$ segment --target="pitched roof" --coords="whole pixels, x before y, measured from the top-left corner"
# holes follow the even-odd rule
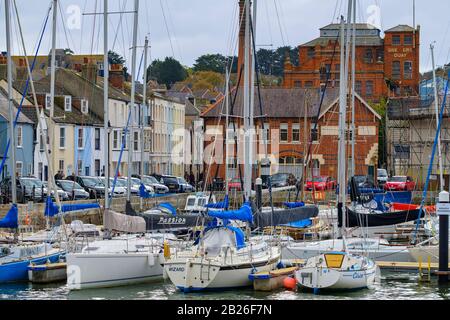
[[[5,120],[9,121],[10,117],[9,116],[9,110],[7,92],[1,86],[0,89],[0,114]],[[21,112],[19,115],[18,119],[18,123],[33,124],[34,122],[29,118]],[[15,99],[13,99],[13,114],[17,114],[19,104],[17,103]]]
[[[306,117],[311,118],[316,117],[319,110],[321,97],[320,89],[298,88],[287,89],[281,88],[261,88],[262,114],[258,103],[259,98],[255,89],[255,116],[263,115],[269,118],[303,118],[305,115],[305,102],[307,106],[307,112]],[[334,105],[338,102],[339,96],[339,88],[328,88],[325,94],[321,110],[320,118]],[[223,102],[223,98],[210,106],[200,115],[205,118],[217,117],[226,111],[222,108]],[[237,116],[243,116],[243,90],[239,90],[237,94],[236,101],[232,115]],[[381,118],[368,104],[362,97],[356,94],[357,99],[379,119]],[[234,88],[231,94],[233,101],[236,88]]]
[[[361,37],[361,36],[356,38],[356,45],[359,46],[379,46],[383,45],[383,39],[376,37],[371,36],[365,37]],[[312,47],[317,45],[324,46],[328,45],[329,41],[333,41],[333,39],[329,37],[320,37],[300,45],[301,46],[308,47]]]
[[[363,30],[371,30],[376,29],[380,30],[375,26],[370,24],[364,23],[356,23],[356,29]],[[333,30],[340,29],[340,24],[338,23],[333,23],[320,28],[320,30]]]
[[[304,117],[304,103],[308,104],[306,117],[316,117],[320,102],[320,90],[316,89],[294,88],[290,89],[280,88],[261,88],[262,115],[272,118],[289,118]],[[216,117],[224,112],[224,107],[222,111],[223,98],[222,98],[206,109],[201,116],[206,118],[211,117]],[[237,94],[236,100],[232,114],[236,116],[243,116],[243,90],[239,90]],[[339,93],[337,89],[328,89],[324,99],[323,106],[328,106],[331,102],[335,100]],[[260,116],[259,97],[255,89],[255,116]],[[235,87],[231,93],[232,97],[231,100],[234,100],[235,92]]]
[[[392,28],[385,31],[385,33],[388,32],[413,32],[415,29],[413,27],[406,25],[399,25],[397,26]]]

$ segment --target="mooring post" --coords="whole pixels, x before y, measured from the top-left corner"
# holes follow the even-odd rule
[[[449,237],[448,233],[449,229],[448,219],[450,214],[450,197],[448,191],[442,191],[439,195],[439,202],[437,206],[437,213],[439,217],[439,261],[438,284],[445,284],[449,282],[448,273],[448,266],[449,258],[448,260]]]
[[[255,182],[256,190],[256,205],[259,211],[262,207],[262,179],[258,177]]]

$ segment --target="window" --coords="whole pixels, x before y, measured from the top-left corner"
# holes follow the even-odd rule
[[[134,151],[139,151],[139,132],[134,132],[134,140],[133,138],[134,144]]]
[[[305,88],[309,88],[313,87],[313,81],[305,81]]]
[[[401,39],[400,35],[393,35],[392,38],[392,44],[395,45],[401,45]]]
[[[84,145],[84,132],[83,128],[79,128],[78,131],[78,149],[83,149]]]
[[[50,110],[51,108],[51,95],[47,93],[45,97],[45,108],[46,110]]]
[[[374,84],[373,81],[369,80],[370,81],[366,81],[366,96],[372,96],[373,94],[373,88]]]
[[[115,149],[115,150],[119,149],[119,131],[117,130],[113,130],[113,149]]]
[[[85,167],[85,174],[86,176],[90,176],[90,167]]]
[[[314,58],[315,54],[315,49],[313,47],[309,47],[311,48],[308,48],[307,53],[307,57],[311,59],[312,58]]]
[[[239,130],[237,125],[232,122],[231,121],[228,125],[228,143],[230,144],[234,144],[235,142],[235,138],[238,138],[238,130]],[[234,129],[234,128],[236,128],[236,133]]]
[[[82,174],[83,165],[82,160],[78,160],[77,163],[77,175],[79,176],[83,175]]]
[[[280,126],[280,141],[283,142],[287,142],[288,140],[288,124],[286,123],[281,123]]]
[[[64,160],[59,160],[59,169],[60,171],[64,171]]]
[[[294,123],[292,126],[292,142],[300,142],[300,125]]]
[[[21,126],[17,126],[17,147],[21,148],[22,146],[23,148],[23,127]]]
[[[392,66],[392,78],[395,79],[400,79],[401,77],[401,70],[400,61],[393,61]]]
[[[311,126],[310,130],[311,136],[311,141],[314,142],[318,142],[319,140],[319,133],[318,135],[319,130],[319,126],[316,127],[316,123],[315,122],[311,122]]]
[[[16,177],[21,177],[23,174],[23,163],[21,161],[17,161],[16,164]]]
[[[42,181],[43,181],[43,164],[44,163],[40,162],[38,164],[38,179]]]
[[[355,92],[359,94],[360,96],[362,93],[362,82],[360,81],[355,81]]]
[[[122,144],[121,148],[123,146],[124,149],[128,148],[127,147],[127,135],[124,130],[123,132],[122,130]]]
[[[384,60],[384,50],[382,49],[376,49],[376,56],[377,62],[383,62]]]
[[[61,149],[65,148],[65,139],[66,131],[64,127],[61,127],[60,130],[60,143],[59,145]]]
[[[101,160],[97,159],[95,161],[95,175],[97,176],[101,176],[100,167],[100,161]]]
[[[412,79],[413,75],[413,71],[412,62],[410,61],[405,61],[404,64],[404,79]]]
[[[404,45],[413,45],[413,36],[411,35],[405,35],[404,38]]]
[[[70,96],[64,96],[64,110],[67,112],[71,112],[72,110],[72,97]]]
[[[100,150],[100,128],[95,128],[95,150]]]
[[[365,63],[371,63],[375,62],[373,60],[373,53],[372,49],[366,49],[364,59]]]
[[[39,131],[40,136],[39,134],[39,146],[40,152],[44,152],[44,137]]]
[[[88,114],[89,110],[89,104],[88,100],[84,99],[82,99],[81,102],[81,112],[84,114]]]
[[[294,81],[294,87],[299,88],[301,88],[302,82],[300,81]]]

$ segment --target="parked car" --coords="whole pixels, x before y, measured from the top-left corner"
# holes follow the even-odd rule
[[[163,184],[162,184],[153,176],[142,176],[142,182],[146,187],[150,187],[158,194],[164,194],[169,192],[169,188]]]
[[[57,180],[56,183],[62,190],[66,191],[69,196],[70,200],[85,200],[90,198],[89,192],[85,191],[79,184],[73,181],[65,180]]]
[[[377,169],[377,182],[380,187],[384,186],[384,185],[388,180],[388,174],[386,169]]]
[[[180,188],[180,186],[177,177],[173,176],[166,175],[162,175],[159,181],[167,187],[168,187],[170,192],[172,193],[176,193],[179,192]]]
[[[67,176],[66,180],[73,181],[77,182],[86,191],[90,194],[90,198],[93,199],[104,197],[105,193],[105,188],[103,183],[102,182],[99,177],[85,176],[72,176]]]
[[[385,185],[384,184],[384,189],[387,191],[413,191],[415,188],[416,184],[410,176],[396,176],[389,178]]]
[[[180,187],[179,190],[180,193],[190,193],[195,191],[195,190],[194,186],[193,186],[187,182],[184,178],[180,177],[177,177],[178,183]]]
[[[297,180],[293,174],[283,173],[278,173],[273,175],[272,175],[270,180],[271,182],[271,186],[274,187],[283,187],[296,185]]]
[[[126,182],[122,178],[118,178],[116,184],[114,188],[114,192],[113,197],[123,197],[127,195],[127,186]],[[109,187],[108,194],[111,195],[113,183],[114,183],[114,178],[110,177]],[[101,181],[104,187],[106,187],[106,178],[104,177],[100,177],[100,181]]]
[[[328,176],[316,176],[318,177],[313,177],[313,179],[307,179],[306,182],[305,186],[305,190],[310,191],[314,190],[319,191],[333,190],[336,188],[337,184],[336,180]]]
[[[66,201],[70,199],[70,197],[67,192],[57,185],[56,186],[58,196],[61,201]],[[42,182],[42,183],[44,187],[45,193],[48,193],[48,183],[46,182]],[[54,190],[51,190],[51,195],[52,199],[55,199],[54,192]],[[39,182],[41,181],[39,180],[38,180]]]
[[[27,201],[40,201],[44,199],[46,191],[42,183],[37,179],[33,177],[22,177],[16,180],[17,188],[16,186],[17,200],[20,203],[24,203]],[[3,196],[5,202],[11,202],[12,195],[11,194],[12,182],[10,177],[6,177],[0,184],[0,189]]]

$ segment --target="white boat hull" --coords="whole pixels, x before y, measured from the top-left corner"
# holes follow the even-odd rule
[[[162,254],[149,253],[97,254],[90,254],[76,253],[74,254],[67,254],[67,285],[70,290],[77,290],[91,288],[95,288],[119,286],[140,283],[155,280],[162,279],[163,273],[163,258]]]
[[[172,283],[180,290],[184,292],[188,292],[208,290],[221,290],[233,288],[248,287],[252,285],[252,281],[249,279],[249,275],[253,272],[269,271],[274,270],[279,262],[279,256],[269,261],[262,262],[259,266],[249,264],[222,266],[219,264],[212,264],[202,263],[200,258],[190,259],[187,261],[171,262],[165,264],[165,269]]]

